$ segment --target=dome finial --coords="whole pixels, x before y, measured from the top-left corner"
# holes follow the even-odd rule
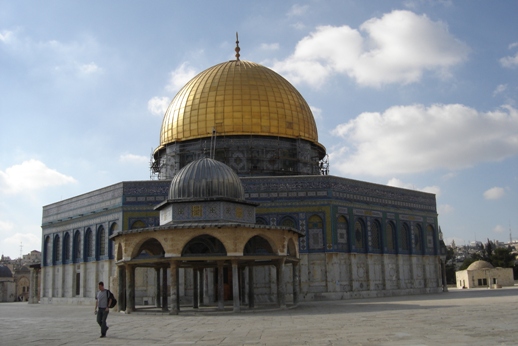
[[[238,32],[236,32],[236,45],[235,52],[236,52],[235,56],[237,61],[239,62],[240,53],[239,55],[240,50],[238,36]]]

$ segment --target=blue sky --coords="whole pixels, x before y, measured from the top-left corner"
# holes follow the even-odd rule
[[[239,34],[241,58],[270,67],[288,79],[301,92],[313,110],[319,130],[319,140],[328,150],[332,175],[436,193],[440,225],[447,243],[463,244],[475,240],[509,240],[511,230],[515,240],[518,234],[518,1],[350,1],[344,0],[270,1],[0,1],[0,253],[16,259],[23,243],[23,253],[40,248],[42,206],[122,181],[149,179],[149,158],[158,143],[163,112],[176,93],[192,76],[218,63],[233,59],[236,30]]]

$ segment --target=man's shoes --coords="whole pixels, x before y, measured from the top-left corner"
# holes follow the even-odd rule
[[[106,335],[101,335],[100,338],[102,338],[106,337]]]

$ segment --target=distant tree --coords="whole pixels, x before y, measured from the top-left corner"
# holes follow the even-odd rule
[[[491,257],[490,259],[490,263],[495,267],[509,268],[513,268],[514,266],[515,260],[514,255],[511,254],[511,250],[508,248],[496,248],[493,252]]]
[[[455,271],[456,273],[455,264],[456,264],[455,257],[455,249],[453,246],[455,242],[453,242],[451,247],[446,247],[447,251],[446,258],[446,263],[445,267],[446,273],[446,283],[449,284],[455,284],[456,282],[456,278]]]
[[[483,259],[481,255],[477,253],[474,253],[470,256],[465,258],[465,259],[461,265],[458,270],[464,270],[468,268],[473,262]]]

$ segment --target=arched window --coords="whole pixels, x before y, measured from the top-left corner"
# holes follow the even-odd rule
[[[426,236],[426,246],[431,252],[434,248],[434,242],[435,244],[434,237],[434,229],[432,225],[428,225],[427,227]]]
[[[75,234],[74,235],[74,246],[73,250],[74,252],[73,256],[75,264],[81,260],[81,235],[79,230],[76,230]]]
[[[407,223],[403,223],[403,224],[400,230],[400,246],[401,250],[406,251],[410,250],[409,249],[410,233],[410,229]]]
[[[355,223],[354,233],[355,241],[355,246],[357,250],[364,250],[364,246],[365,242],[364,243],[365,233],[365,227],[364,223],[362,219],[358,219]]]
[[[312,215],[308,220],[309,248],[311,250],[322,249],[324,248],[323,237],[323,223],[322,218],[316,215]]]
[[[281,226],[291,227],[292,228],[296,228],[296,224],[294,219],[290,217],[284,217],[281,222]]]
[[[417,224],[413,231],[413,247],[414,253],[421,253],[422,249],[422,228],[420,224]]]
[[[48,265],[47,266],[52,264],[52,260],[51,243],[50,236],[48,236],[45,238],[44,247],[44,265]]]
[[[373,250],[379,251],[381,247],[381,229],[380,224],[378,220],[374,220],[371,225],[371,246]]]
[[[347,244],[347,237],[348,223],[346,218],[342,215],[340,215],[337,220],[337,243],[340,244]]]
[[[89,227],[86,231],[85,236],[85,255],[86,259],[94,256],[93,249],[94,251],[94,246],[93,242],[94,240],[92,234],[92,232],[90,228]]]
[[[263,225],[267,225],[267,223],[265,219],[261,217],[256,217],[256,224]]]
[[[106,234],[105,230],[103,226],[100,226],[98,229],[98,242],[99,246],[98,253],[100,257],[105,256],[106,252]]]
[[[394,223],[390,221],[386,223],[385,236],[386,247],[388,251],[394,251],[395,249],[395,243],[394,239],[395,233],[395,228]]]
[[[131,225],[131,229],[133,229],[146,228],[147,226],[143,221],[139,220],[136,221],[132,223],[134,224]]]
[[[62,260],[61,257],[62,252],[61,251],[61,240],[59,235],[56,235],[54,239],[54,244],[53,249],[54,255],[53,264],[55,264],[61,261]]]
[[[68,231],[64,236],[63,246],[64,252],[64,260],[66,261],[70,261],[71,257],[71,244],[70,235]]]

